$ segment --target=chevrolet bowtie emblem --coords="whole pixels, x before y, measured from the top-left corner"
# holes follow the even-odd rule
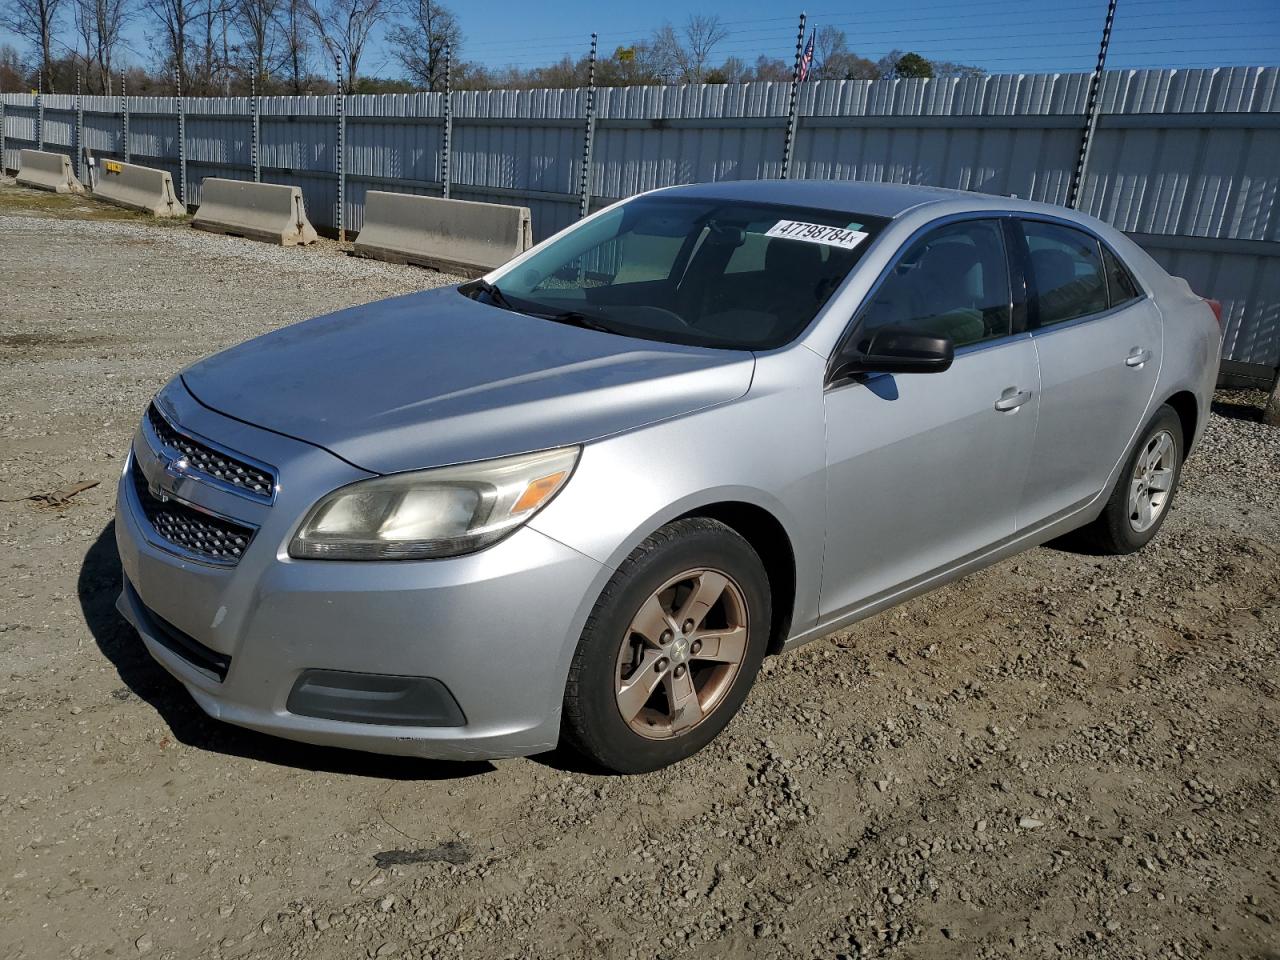
[[[163,465],[164,474],[176,478],[181,478],[185,476],[190,465],[188,460],[184,455],[171,460],[166,460],[161,454],[157,454],[157,458]],[[170,498],[170,494],[161,487],[158,483],[152,482],[148,478],[148,488],[154,498],[166,503]]]

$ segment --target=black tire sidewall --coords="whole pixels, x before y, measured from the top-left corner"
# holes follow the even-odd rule
[[[718,735],[738,711],[749,692],[767,649],[771,617],[770,593],[767,575],[758,555],[744,539],[729,528],[713,521],[697,520],[669,524],[634,552],[608,585],[589,621],[578,648],[575,702],[565,711],[573,744],[603,766],[624,773],[650,771],[675,763],[699,751]],[[712,713],[684,735],[664,740],[651,740],[632,731],[617,709],[614,675],[619,651],[635,614],[650,595],[671,578],[689,569],[709,567],[726,573],[741,587],[748,609],[748,639],[746,655],[731,689]]]

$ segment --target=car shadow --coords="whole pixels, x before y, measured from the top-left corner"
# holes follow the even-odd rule
[[[563,743],[554,750],[529,756],[528,760],[561,773],[565,773],[596,777],[617,778],[624,776],[602,767]]]
[[[1228,419],[1251,422],[1261,422],[1263,414],[1262,407],[1247,403],[1222,401],[1215,399],[1211,405],[1211,412]]]
[[[1069,532],[1059,537],[1042,544],[1042,548],[1057,552],[1089,557],[1102,557],[1111,556],[1106,551],[1098,547],[1089,535],[1087,527]]]
[[[78,596],[84,619],[104,656],[112,663],[125,687],[112,694],[123,701],[133,694],[146,702],[159,714],[179,742],[203,750],[280,766],[388,780],[415,781],[455,780],[493,772],[495,767],[489,762],[449,762],[373,754],[288,741],[214,720],[203,712],[179,682],[153,660],[135,630],[120,615],[114,606],[121,587],[122,571],[116,547],[113,520],[87,550],[78,575]]]

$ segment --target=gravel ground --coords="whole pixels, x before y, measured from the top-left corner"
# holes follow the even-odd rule
[[[1110,559],[1040,548],[767,664],[742,714],[704,754],[672,770],[632,779],[592,775],[563,757],[439,765],[291,745],[208,720],[112,612],[120,577],[110,529],[113,481],[146,398],[180,366],[211,350],[305,316],[442,282],[434,273],[349,259],[333,244],[293,251],[97,214],[91,204],[0,188],[0,543],[7,558],[0,588],[0,956],[221,958],[510,957],[1021,958],[1280,957],[1280,433],[1256,422],[1261,394],[1223,393],[1164,531],[1142,555]],[[13,499],[83,480],[101,481],[60,509]]]

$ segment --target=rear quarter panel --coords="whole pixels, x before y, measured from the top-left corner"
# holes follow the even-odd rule
[[[1152,293],[1155,304],[1161,312],[1164,332],[1163,359],[1159,378],[1149,414],[1175,394],[1186,391],[1195,395],[1197,403],[1196,429],[1193,436],[1185,439],[1188,454],[1194,450],[1205,428],[1219,371],[1222,345],[1221,328],[1205,300],[1191,288],[1183,278],[1172,276],[1131,239],[1108,225],[1099,223],[1098,231],[1133,269],[1141,283]]]

